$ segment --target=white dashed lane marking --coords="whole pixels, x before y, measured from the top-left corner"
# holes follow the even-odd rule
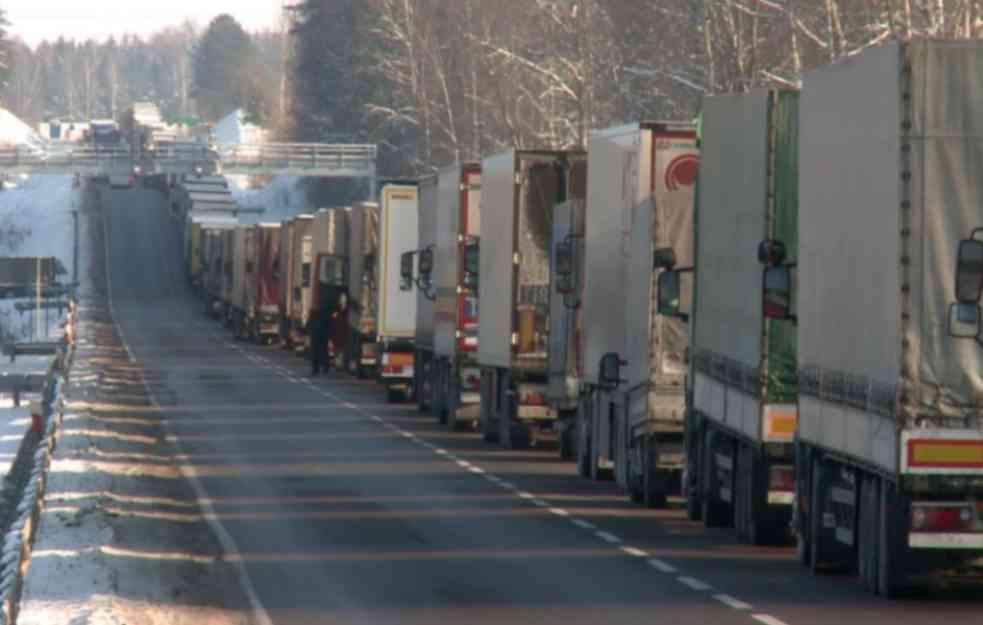
[[[573,519],[572,522],[579,527],[586,530],[592,530],[596,529],[596,526],[590,522],[579,519]]]
[[[765,625],[787,625],[785,622],[773,616],[766,614],[751,614],[752,618],[757,621]]]
[[[723,593],[714,595],[714,599],[736,610],[750,610],[752,606],[749,604]]]
[[[636,557],[646,557],[648,554],[644,551],[640,549],[634,547],[626,546],[622,546],[621,550],[627,554]]]
[[[712,587],[699,579],[686,576],[681,576],[676,579],[684,585],[696,591],[704,591],[708,590]]]
[[[674,573],[678,570],[675,567],[666,562],[657,558],[651,558],[647,561],[650,566],[663,573]]]
[[[596,536],[602,540],[611,544],[617,544],[622,542],[620,538],[608,532],[599,530],[595,532]]]

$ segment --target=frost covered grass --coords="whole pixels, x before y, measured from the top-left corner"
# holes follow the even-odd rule
[[[70,281],[73,258],[74,230],[72,211],[79,206],[80,192],[72,187],[72,176],[33,176],[17,181],[17,187],[0,191],[0,257],[13,257],[53,256],[58,258],[70,275],[61,276],[62,281]],[[16,312],[14,300],[0,300],[0,339],[25,341],[32,337],[34,328],[34,312]],[[54,336],[61,319],[57,310],[47,312],[48,336]],[[42,311],[42,324],[46,314]]]

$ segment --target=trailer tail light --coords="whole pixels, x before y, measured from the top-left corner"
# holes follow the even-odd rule
[[[528,406],[543,406],[547,403],[544,394],[537,392],[527,392],[520,394],[520,404]]]
[[[466,375],[464,381],[466,390],[480,390],[480,375],[475,373],[471,373]]]
[[[795,473],[794,466],[790,465],[776,465],[769,468],[769,477],[767,497],[768,504],[773,505],[790,505],[794,502],[795,482]]]
[[[382,374],[393,374],[398,375],[404,373],[405,369],[412,366],[413,362],[413,354],[400,352],[385,352],[382,356]]]
[[[978,530],[972,505],[968,504],[913,504],[911,511],[911,532],[970,532]]]

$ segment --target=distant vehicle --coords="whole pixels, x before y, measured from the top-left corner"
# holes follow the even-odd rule
[[[109,183],[112,188],[132,188],[135,180],[133,175],[110,175],[108,178]]]
[[[87,141],[97,147],[119,147],[122,141],[122,136],[118,124],[112,120],[93,120],[90,124],[89,130],[86,136]]]

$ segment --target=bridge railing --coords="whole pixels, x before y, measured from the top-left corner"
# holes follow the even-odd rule
[[[367,175],[374,171],[377,148],[371,144],[327,144],[305,143],[268,143],[266,144],[220,144],[215,147],[223,170],[276,169],[291,171],[311,170],[315,171],[330,170],[352,172],[363,172]]]

